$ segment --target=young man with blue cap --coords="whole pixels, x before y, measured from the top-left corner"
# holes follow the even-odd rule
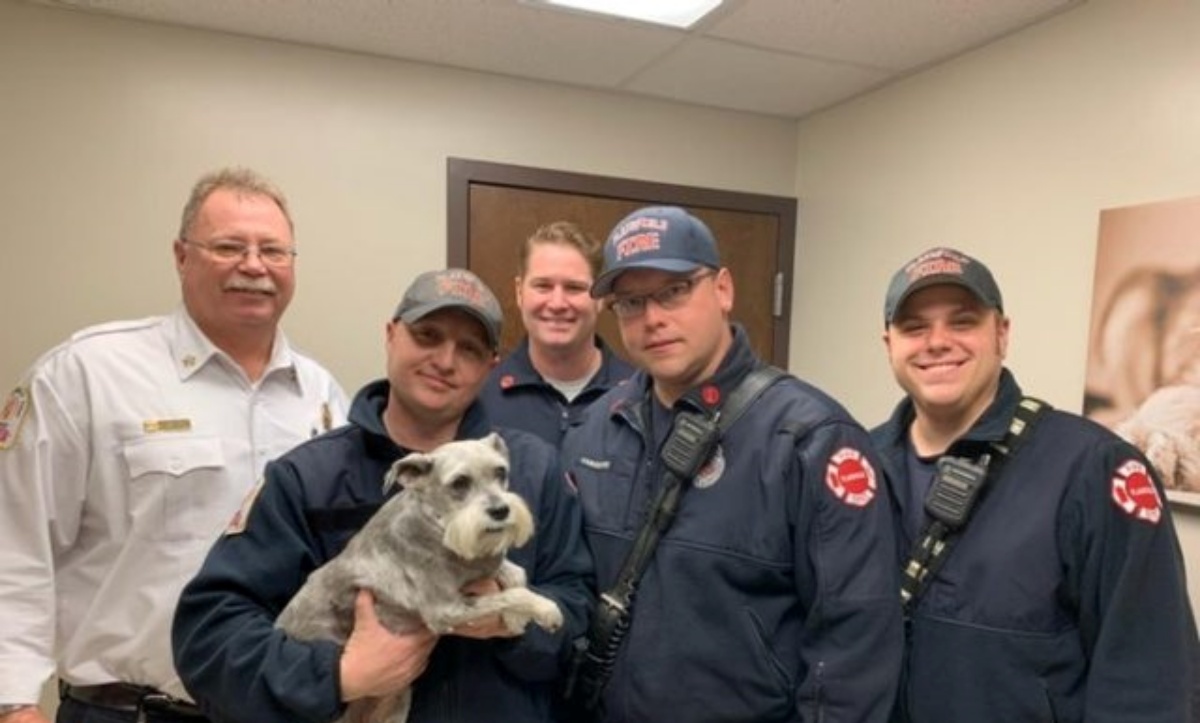
[[[955,249],[934,248],[919,255],[895,272],[885,297],[883,337],[895,377],[907,395],[888,421],[872,432],[895,489],[901,538],[902,600],[908,619],[907,667],[897,712],[898,719],[910,723],[1049,721],[1072,723],[1193,723],[1197,714],[1192,697],[1196,684],[1196,636],[1179,547],[1158,474],[1137,449],[1103,427],[1027,398],[1004,364],[1010,329],[997,282],[983,263]]]
[[[616,225],[605,244],[605,266],[592,291],[608,300],[629,355],[642,370],[594,404],[564,442],[563,459],[583,507],[586,534],[595,558],[601,601],[576,689],[589,691],[582,701],[598,720],[629,723],[671,720],[698,722],[886,721],[894,697],[902,646],[893,533],[886,487],[866,433],[837,402],[805,382],[784,374],[745,406],[729,400],[742,398],[743,380],[760,375],[765,364],[754,355],[744,328],[730,321],[734,292],[731,271],[721,266],[716,239],[701,220],[678,207],[648,207],[635,212]],[[673,507],[658,501],[663,490],[678,490],[673,519],[651,550],[639,542],[648,519],[661,520]],[[633,550],[650,556],[638,576],[622,572]],[[717,429],[715,448],[686,441],[693,431]],[[675,472],[681,448],[696,463],[694,473]],[[614,636],[600,629],[608,618],[619,620]]]
[[[512,490],[526,499],[537,520],[533,540],[509,556],[527,571],[530,587],[557,602],[567,622],[556,634],[534,627],[513,638],[497,615],[483,617],[440,639],[428,630],[395,634],[379,623],[369,590],[359,591],[352,631],[344,647],[328,640],[298,641],[274,626],[274,620],[312,571],[336,555],[385,501],[384,478],[392,463],[412,452],[428,452],[451,440],[483,438],[493,427],[475,396],[495,362],[501,326],[501,308],[490,290],[469,270],[451,269],[424,273],[413,281],[386,327],[387,377],[364,387],[353,401],[347,425],[315,439],[268,465],[259,491],[218,542],[179,600],[173,631],[175,661],[185,685],[209,718],[216,723],[281,723],[334,720],[345,713],[347,702],[368,697],[382,697],[411,686],[414,694],[409,723],[530,722],[553,720],[550,708],[570,641],[584,629],[589,604],[590,562],[581,534],[578,503],[566,487],[554,448],[534,435],[514,430],[500,430],[510,454]],[[482,595],[499,590],[497,580],[473,582],[469,592]]]

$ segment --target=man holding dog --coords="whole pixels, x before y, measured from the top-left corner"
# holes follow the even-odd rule
[[[296,246],[288,204],[276,185],[250,169],[228,168],[206,174],[193,185],[172,250],[183,302],[172,314],[111,323],[84,329],[39,359],[0,408],[0,719],[5,723],[46,723],[35,702],[46,679],[57,673],[62,699],[56,714],[59,723],[204,720],[186,697],[171,659],[170,630],[176,596],[200,565],[216,533],[259,478],[266,461],[344,420],[346,397],[328,371],[290,346],[279,325],[296,289]],[[146,251],[122,246],[111,251],[128,255]]]
[[[591,566],[581,535],[578,504],[565,485],[554,448],[525,432],[500,430],[510,454],[510,487],[526,500],[537,522],[532,542],[512,552],[509,558],[527,571],[530,589],[557,602],[567,622],[554,635],[533,626],[515,638],[495,615],[468,622],[453,634],[436,638],[429,630],[396,635],[379,624],[369,591],[358,593],[352,630],[344,647],[328,641],[305,642],[292,639],[274,626],[275,619],[312,571],[333,557],[384,503],[384,479],[392,463],[412,452],[429,452],[452,440],[483,438],[493,429],[476,397],[495,360],[501,325],[500,306],[487,286],[467,270],[453,269],[422,274],[410,285],[386,329],[387,378],[365,386],[352,403],[349,425],[304,444],[268,467],[260,490],[233,521],[181,598],[174,626],[175,660],[185,685],[212,720],[220,722],[285,723],[296,720],[331,720],[343,714],[348,702],[413,689],[410,722],[546,721],[567,646],[586,627]],[[477,581],[473,594],[498,592],[496,580]]]
[[[579,495],[602,594],[596,619],[624,618],[605,639],[592,626],[589,657],[571,691],[595,689],[601,667],[611,671],[591,715],[602,721],[644,723],[673,720],[701,723],[737,721],[856,723],[887,720],[899,673],[902,639],[893,530],[886,485],[866,433],[837,402],[805,382],[786,375],[754,399],[719,437],[715,450],[691,455],[704,464],[678,487],[675,454],[660,451],[690,448],[680,430],[703,428],[685,420],[714,419],[764,363],[754,356],[744,328],[729,321],[735,293],[730,271],[720,264],[716,240],[705,223],[678,207],[650,207],[635,212],[616,225],[605,245],[605,266],[591,293],[608,299],[628,354],[642,370],[593,404],[565,440],[562,457]],[[631,601],[616,584],[633,549],[645,554],[641,531],[670,513],[659,495],[662,488],[679,490],[674,519],[651,551]]]
[[[935,248],[918,255],[894,273],[885,298],[883,339],[896,380],[906,394],[889,420],[872,432],[895,486],[902,543],[905,606],[910,617],[906,683],[899,696],[899,719],[910,723],[1052,721],[1099,723],[1193,723],[1200,713],[1195,706],[1197,633],[1189,604],[1179,545],[1157,472],[1135,447],[1099,425],[1027,398],[1004,363],[1011,328],[995,278],[983,263],[955,249]]]

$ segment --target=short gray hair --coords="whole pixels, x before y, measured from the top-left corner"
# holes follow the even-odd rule
[[[179,239],[185,239],[202,205],[213,192],[220,189],[228,189],[240,195],[269,197],[279,207],[288,223],[290,231],[294,234],[294,227],[286,199],[280,189],[272,182],[264,176],[251,169],[242,167],[228,167],[211,172],[200,178],[193,187],[189,198],[183,210],[179,232]]]

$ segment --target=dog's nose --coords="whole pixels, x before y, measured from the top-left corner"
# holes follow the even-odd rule
[[[498,504],[487,507],[487,513],[490,518],[496,521],[503,521],[507,519],[511,510],[507,504]]]

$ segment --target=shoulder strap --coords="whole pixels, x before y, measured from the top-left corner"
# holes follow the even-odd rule
[[[777,381],[788,374],[775,366],[763,364],[757,367],[741,380],[719,411],[717,417],[718,427],[722,435],[733,425],[762,393]]]
[[[962,534],[988,481],[997,478],[1005,465],[1020,449],[1043,412],[1050,407],[1047,403],[1032,397],[1025,397],[1019,402],[1003,440],[991,444],[995,457],[987,453],[976,463],[944,457],[939,462],[938,476],[930,490],[925,503],[928,518],[910,553],[909,560],[902,569],[901,602],[907,616],[938,571]]]
[[[1037,398],[1025,396],[1018,404],[1008,430],[1003,440],[997,443],[993,443],[993,447],[1005,458],[1011,458],[1022,441],[1028,437],[1028,432],[1040,417],[1042,413],[1053,407],[1047,403]]]
[[[712,454],[719,439],[768,388],[787,373],[771,365],[759,365],[743,378],[714,416],[707,418],[687,412],[679,413],[661,454],[666,471],[660,491],[623,564],[614,586],[600,595],[586,641],[577,645],[567,684],[567,696],[584,711],[596,711],[602,692],[611,674],[620,647],[631,623],[634,593],[660,540],[675,518],[685,481],[693,477]]]
[[[656,546],[674,519],[685,483],[691,479],[711,456],[720,438],[768,388],[787,373],[767,364],[755,368],[745,376],[712,418],[706,419],[687,413],[678,414],[668,440],[664,443],[662,457],[667,470],[658,495],[623,565],[615,586],[602,597],[610,597],[623,608],[631,606],[634,589],[645,570]]]

